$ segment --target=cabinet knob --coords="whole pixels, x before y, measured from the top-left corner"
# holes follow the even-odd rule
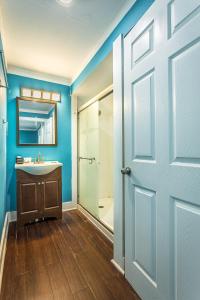
[[[44,182],[42,182],[42,185],[44,185]]]
[[[40,181],[38,184],[39,185],[41,185]]]

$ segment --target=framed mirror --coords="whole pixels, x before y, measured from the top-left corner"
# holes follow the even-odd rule
[[[34,100],[30,100],[23,98],[17,98],[17,145],[24,146],[57,146],[57,104],[49,101],[38,100],[32,99]]]

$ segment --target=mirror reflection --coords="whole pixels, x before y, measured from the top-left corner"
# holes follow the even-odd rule
[[[37,101],[23,100],[18,100],[18,145],[56,145],[56,104],[54,103]]]

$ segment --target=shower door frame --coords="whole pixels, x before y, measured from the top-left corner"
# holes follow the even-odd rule
[[[97,218],[88,210],[84,206],[80,204],[79,197],[79,181],[80,183],[79,175],[80,171],[79,173],[79,115],[82,111],[86,109],[93,104],[98,101],[100,101],[102,100],[109,95],[114,93],[113,89],[113,85],[111,85],[109,86],[97,95],[78,108],[77,109],[77,204],[79,209],[83,212],[85,211],[87,214],[87,216],[93,218],[90,220],[94,221],[95,225],[98,226],[98,223],[104,227],[105,229],[106,230],[102,233],[106,234],[109,239],[113,242],[113,231],[104,224],[101,220]],[[103,230],[103,229],[100,225],[100,230],[104,231]],[[96,223],[95,221],[96,219]]]
[[[100,101],[104,99],[104,98],[112,93],[113,93],[113,85],[111,85],[109,86],[97,95],[78,108],[78,113],[79,113],[94,103],[98,101]]]

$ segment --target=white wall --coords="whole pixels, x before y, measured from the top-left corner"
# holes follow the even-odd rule
[[[104,90],[113,83],[113,69],[112,71],[113,65],[113,60],[112,51],[98,66],[87,78],[76,90],[76,94],[78,98],[78,107],[86,103],[86,102],[94,97]]]

